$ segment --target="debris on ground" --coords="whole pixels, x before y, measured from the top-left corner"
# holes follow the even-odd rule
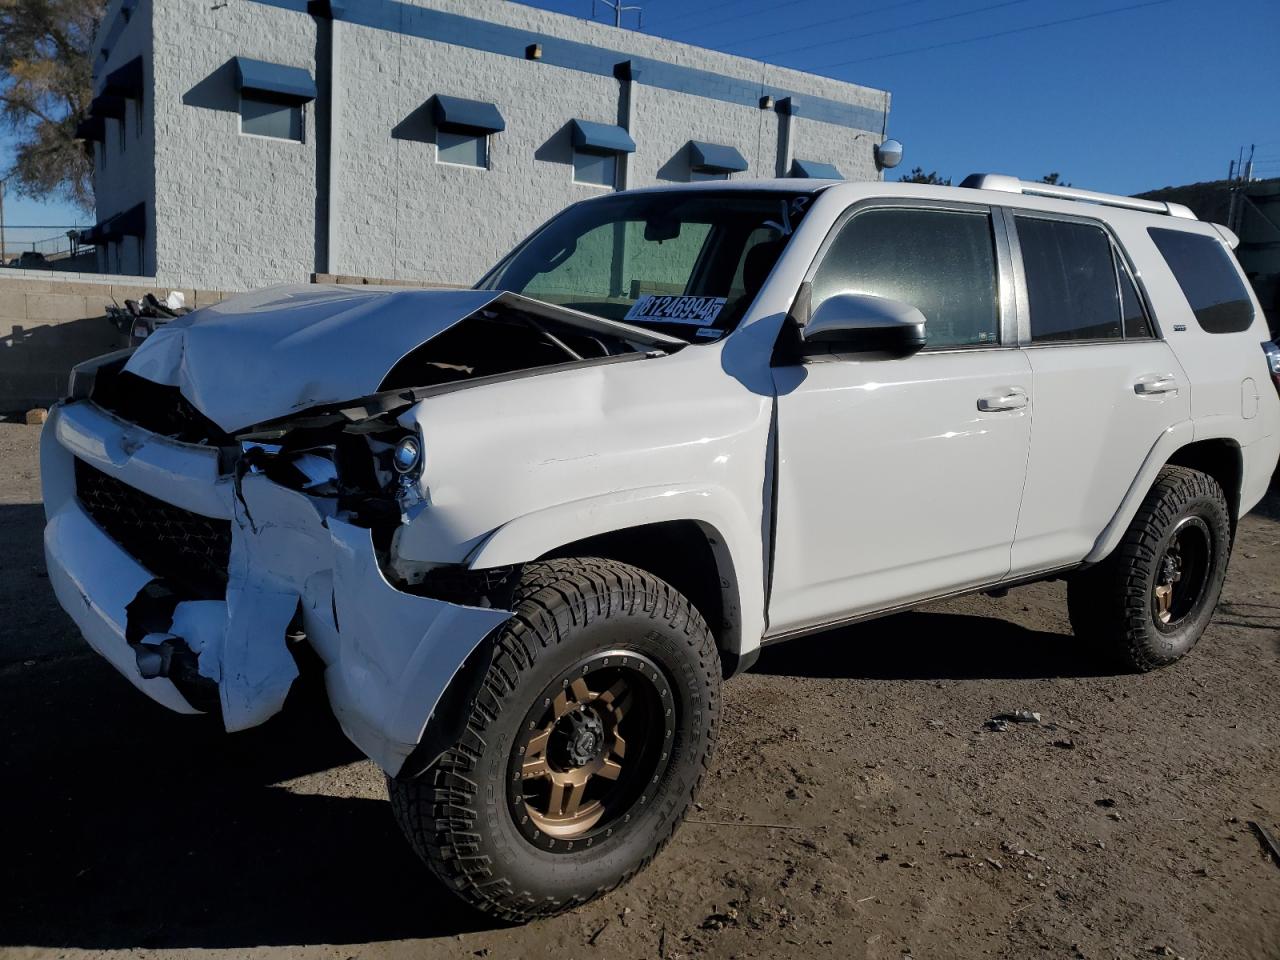
[[[25,425],[40,425],[45,423],[49,412],[44,408],[34,408],[27,411],[25,415]]]
[[[984,725],[987,729],[996,732],[1007,732],[1011,724],[1041,724],[1041,714],[1025,708],[1021,708],[1016,710],[997,714],[986,721]]]
[[[1251,820],[1246,822],[1258,838],[1265,851],[1278,866],[1280,866],[1280,845],[1267,829],[1257,822]]]
[[[730,926],[736,926],[738,922],[738,911],[730,906],[726,911],[713,913],[706,917],[699,925],[699,929],[711,931],[718,931]]]

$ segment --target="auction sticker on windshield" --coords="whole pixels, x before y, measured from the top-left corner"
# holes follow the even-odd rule
[[[703,327],[712,325],[725,305],[727,298],[721,297],[646,295],[637,300],[624,319],[633,322],[662,322],[686,324]]]

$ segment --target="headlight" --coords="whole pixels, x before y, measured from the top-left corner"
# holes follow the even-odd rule
[[[396,471],[402,475],[414,473],[420,467],[422,459],[421,444],[415,436],[408,436],[398,442],[393,453],[393,465]]]

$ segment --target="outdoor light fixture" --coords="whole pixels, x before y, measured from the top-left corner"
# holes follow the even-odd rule
[[[760,108],[766,110],[774,108],[775,102],[773,97],[769,95],[766,95],[760,98]]]
[[[903,153],[902,143],[893,139],[889,139],[873,148],[878,169],[890,169],[897,166],[901,161]]]
[[[533,61],[541,60],[543,53],[541,44],[537,43],[527,45],[526,50],[526,58]]]

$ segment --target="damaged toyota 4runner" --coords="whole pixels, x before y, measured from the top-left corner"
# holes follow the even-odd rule
[[[663,188],[610,195],[571,206],[524,241],[471,291],[291,286],[246,294],[166,324],[135,350],[80,365],[43,431],[42,459],[49,580],[90,644],[143,692],[176,712],[217,714],[230,732],[258,725],[280,710],[303,662],[320,661],[331,707],[349,738],[386,772],[395,814],[418,854],[463,899],[506,920],[544,916],[587,901],[632,875],[664,845],[692,802],[716,735],[721,679],[749,666],[763,645],[955,594],[1065,577],[1075,633],[1135,670],[1171,663],[1197,643],[1217,603],[1238,518],[1262,498],[1280,452],[1280,408],[1263,316],[1230,251],[1235,236],[1177,207],[984,175],[955,188],[900,184],[778,181]]]

